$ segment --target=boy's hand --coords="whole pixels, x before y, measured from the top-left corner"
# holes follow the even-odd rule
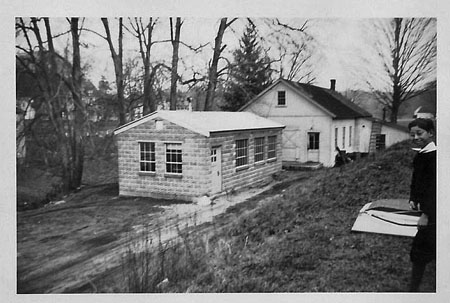
[[[409,201],[410,208],[413,210],[417,210],[420,211],[420,203],[416,203],[413,201]]]
[[[427,226],[428,224],[428,217],[424,212],[419,219],[418,224],[418,229],[421,229]]]

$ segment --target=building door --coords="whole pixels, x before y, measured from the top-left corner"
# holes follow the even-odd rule
[[[287,128],[283,130],[282,145],[283,160],[290,161],[298,161],[305,156],[301,154],[302,146],[304,149],[304,145],[302,145],[301,134],[300,129],[296,128]]]
[[[307,160],[313,162],[319,162],[319,152],[320,144],[319,146],[320,138],[320,133],[318,132],[308,132],[308,147],[307,145],[308,153]]]
[[[221,158],[221,147],[213,147],[211,150],[211,161],[212,183],[212,193],[222,192],[222,174],[221,169],[222,171]]]

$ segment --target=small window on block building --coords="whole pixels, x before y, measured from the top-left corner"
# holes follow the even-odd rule
[[[259,138],[255,138],[254,159],[255,162],[260,162],[264,160],[264,144],[265,138],[263,137],[257,137]]]
[[[182,172],[182,154],[181,143],[166,143],[166,173],[181,174]]]
[[[139,142],[140,150],[140,160],[139,165],[140,163],[140,172],[155,172],[156,170],[155,146],[155,142]]]
[[[267,157],[268,160],[272,159],[276,159],[276,146],[277,136],[269,136],[268,139]]]
[[[236,140],[235,143],[235,155],[236,167],[242,167],[247,165],[248,163],[248,139],[242,139],[240,140]]]

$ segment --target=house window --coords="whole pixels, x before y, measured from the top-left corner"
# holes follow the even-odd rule
[[[140,167],[140,171],[143,172],[155,172],[156,170],[155,146],[155,142],[139,142],[140,150],[140,162],[139,160]]]
[[[345,149],[345,145],[346,133],[346,127],[344,127],[342,128],[343,132],[342,144],[342,148]]]
[[[265,138],[263,137],[257,137],[259,138],[255,138],[254,157],[254,161],[256,162],[260,162],[264,160],[264,144]]]
[[[281,106],[286,106],[286,92],[284,91],[280,91],[276,92],[278,93],[278,104],[276,105]]]
[[[166,172],[168,173],[181,174],[182,172],[182,156],[181,143],[166,143]]]
[[[384,134],[377,134],[376,137],[376,150],[384,150],[386,146],[386,135]]]
[[[244,166],[248,164],[248,139],[240,139],[242,140],[237,140],[235,141],[236,163],[236,167],[240,167]]]
[[[338,128],[335,128],[335,141],[334,139],[335,143],[335,147],[338,147]]]
[[[349,147],[352,146],[352,126],[349,126],[349,143],[348,145]]]
[[[317,132],[311,132],[309,133],[308,134],[308,150],[318,150],[319,148],[319,133]]]
[[[276,144],[277,136],[270,136],[268,137],[268,141],[267,158],[270,159],[275,159],[276,157]]]

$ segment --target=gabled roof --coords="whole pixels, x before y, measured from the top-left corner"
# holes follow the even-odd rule
[[[163,119],[210,138],[211,133],[228,131],[251,130],[284,128],[285,126],[279,123],[258,116],[249,112],[216,112],[208,111],[204,112],[196,111],[186,111],[182,110],[178,111],[167,111],[163,110],[154,112],[115,129],[114,134],[116,135],[143,123],[157,119]]]
[[[263,95],[272,89],[276,85],[281,82],[285,84],[298,94],[304,97],[330,114],[335,119],[342,119],[366,117],[370,117],[372,115],[337,92],[332,90],[308,84],[300,83],[283,79],[279,79],[243,107],[240,109],[242,110],[253,103]]]

